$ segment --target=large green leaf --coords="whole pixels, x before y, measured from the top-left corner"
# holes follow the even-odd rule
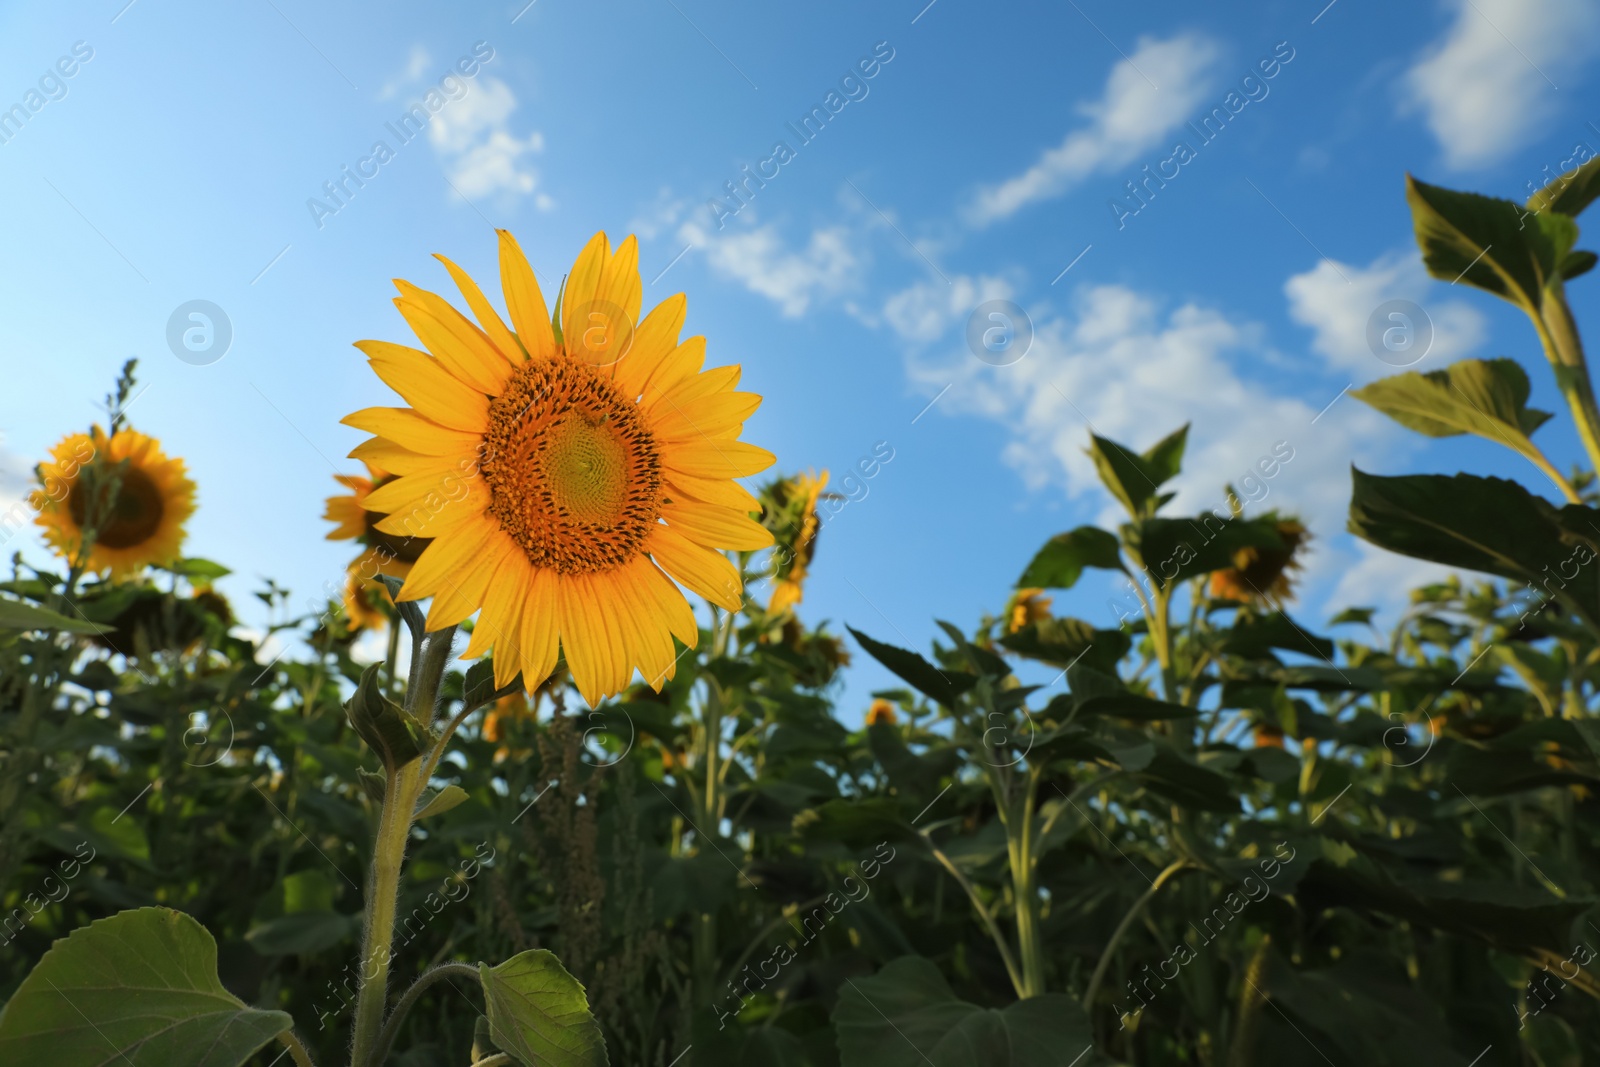
[[[988,1009],[957,999],[936,966],[924,958],[911,956],[894,960],[872,977],[845,981],[833,1017],[838,1037],[841,1067],[1056,1067],[1073,1063],[1093,1045],[1090,1025],[1078,1003],[1065,995],[1047,994],[1014,1003],[1003,1010]]]
[[[1113,534],[1098,527],[1083,526],[1051,538],[1039,551],[1016,582],[1018,588],[1046,588],[1067,589],[1076,584],[1084,569],[1091,567],[1112,570],[1122,570],[1119,543]]]
[[[1428,436],[1445,437],[1471,433],[1506,446],[1532,459],[1541,454],[1529,437],[1552,415],[1526,406],[1530,388],[1527,374],[1515,360],[1503,358],[1490,360],[1464,360],[1438,371],[1422,373],[1410,372],[1382,379],[1350,393],[1411,429]]]
[[[1560,175],[1542,189],[1532,195],[1527,202],[1527,209],[1536,212],[1553,211],[1570,216],[1577,216],[1595,199],[1600,196],[1600,156],[1595,156],[1579,166]]]
[[[254,1010],[226,991],[216,976],[216,942],[198,922],[183,913],[155,907],[123,912],[74,931],[45,954],[0,1014],[0,1062],[11,1064],[47,1063],[57,1067],[238,1067],[276,1036],[292,1028],[293,1020],[285,1012]]]
[[[1171,496],[1159,494],[1159,487],[1179,472],[1186,442],[1187,424],[1139,455],[1118,443],[1093,434],[1088,452],[1104,485],[1135,518],[1144,517],[1154,513]]]
[[[1594,625],[1600,624],[1600,567],[1593,565],[1594,545],[1580,542],[1582,527],[1595,517],[1591,509],[1569,506],[1560,510],[1513,481],[1467,474],[1388,477],[1370,475],[1355,468],[1348,526],[1353,534],[1390,551],[1446,565],[1497,575],[1549,590]],[[1561,576],[1549,584],[1547,569]],[[1564,570],[1572,562],[1570,577]]]
[[[1407,175],[1407,193],[1418,242],[1426,267],[1435,278],[1474,285],[1534,311],[1541,307],[1543,289],[1553,279],[1558,278],[1579,232],[1571,216],[1554,212],[1530,214],[1513,201],[1450,190],[1417,181]]]
[[[969,673],[941,669],[933,665],[916,653],[875,640],[848,626],[850,633],[867,652],[897,675],[927,696],[946,707],[953,707],[961,695],[977,683],[977,678]]]
[[[518,954],[495,967],[479,964],[493,1043],[528,1067],[606,1067],[609,1061],[603,1036],[589,1009],[583,986],[566,971],[552,952],[532,949]]]
[[[26,602],[9,598],[0,598],[0,630],[66,632],[92,635],[107,632],[109,628],[100,626],[83,619],[71,618]]]

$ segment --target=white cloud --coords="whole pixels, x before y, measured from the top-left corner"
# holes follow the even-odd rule
[[[1376,309],[1389,300],[1402,299],[1416,303],[1432,323],[1433,338],[1426,357],[1408,369],[1433,370],[1466,355],[1485,341],[1486,319],[1466,301],[1430,299],[1429,291],[1446,287],[1431,280],[1413,249],[1382,254],[1365,268],[1323,259],[1311,270],[1293,276],[1284,284],[1291,318],[1313,330],[1312,348],[1326,357],[1331,365],[1364,381],[1396,372],[1410,354],[1396,355],[1394,365],[1376,358],[1367,340],[1368,320]]]
[[[503,81],[482,75],[474,82],[469,81],[467,95],[451,102],[434,116],[428,127],[429,141],[445,164],[449,180],[464,197],[471,198],[498,192],[520,195],[534,194],[538,183],[538,172],[525,159],[543,150],[543,136],[537,130],[521,139],[509,130],[510,119],[518,104],[512,91]],[[539,193],[534,202],[543,211],[553,206],[547,196]]]
[[[814,299],[841,294],[856,280],[861,264],[849,242],[849,231],[840,226],[813,230],[808,246],[800,252],[789,252],[775,226],[770,224],[739,233],[717,236],[693,220],[683,223],[678,238],[703,250],[713,270],[719,275],[742,283],[745,287],[774,301],[784,317],[795,318],[804,314]]]
[[[1593,54],[1600,31],[1600,11],[1591,0],[1449,0],[1455,14],[1450,28],[1407,72],[1402,86],[1407,107],[1422,111],[1450,166],[1460,168],[1481,167],[1498,161],[1537,135],[1543,117],[1553,110],[1557,84],[1573,76],[1580,61]]]
[[[428,128],[429,138],[435,149],[447,153],[459,153],[474,145],[485,133],[502,129],[517,105],[514,94],[505,83],[491,77],[484,76],[468,84],[468,92],[458,100],[452,101],[432,119]]]
[[[1195,34],[1185,34],[1165,40],[1142,38],[1133,55],[1113,66],[1100,99],[1078,103],[1076,110],[1086,121],[1023,173],[980,191],[966,211],[970,221],[981,226],[1007,217],[1027,205],[1062,194],[1088,176],[1122,167],[1149,149],[1161,145],[1166,135],[1187,120],[1200,104],[1218,59],[1218,49],[1208,38]]]
[[[1020,363],[994,368],[974,358],[962,343],[952,358],[909,358],[910,375],[933,391],[955,383],[938,410],[952,414],[962,410],[992,418],[1013,433],[1004,458],[1034,487],[1060,486],[1072,497],[1104,494],[1085,448],[1090,430],[1141,450],[1187,421],[1191,424],[1188,449],[1171,514],[1193,514],[1225,505],[1224,484],[1237,486],[1252,509],[1279,508],[1307,519],[1314,533],[1331,537],[1343,528],[1350,489],[1349,464],[1372,466],[1383,456],[1390,464],[1405,442],[1385,419],[1361,405],[1347,402],[1313,423],[1321,404],[1275,392],[1244,369],[1258,364],[1263,346],[1260,328],[1191,303],[1166,311],[1154,297],[1117,285],[1078,289],[1069,315],[1038,315],[1032,347]],[[1108,503],[1100,519],[1119,522],[1120,513]],[[1325,561],[1320,553],[1311,559],[1312,579]],[[1258,466],[1265,459],[1274,474],[1263,479]],[[1259,489],[1244,482],[1254,470]]]
[[[432,58],[427,49],[420,45],[413,45],[408,57],[406,69],[404,74],[386,83],[379,93],[379,99],[387,100],[393,98],[409,84],[419,80],[432,64]]]
[[[948,285],[931,280],[920,283],[891,296],[886,302],[883,311],[884,319],[904,340],[926,343],[938,340],[954,325],[963,320],[981,303],[989,300],[1013,298],[1012,285],[1004,279],[990,276],[968,277],[963,275],[955,278]]]

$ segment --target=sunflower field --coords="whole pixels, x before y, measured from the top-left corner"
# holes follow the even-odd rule
[[[1233,488],[1213,512],[1175,514],[1168,486],[1184,467],[1187,425],[1141,440],[1082,439],[1117,522],[1047,530],[983,617],[944,620],[931,647],[907,648],[893,632],[812,624],[804,593],[829,560],[818,512],[835,494],[826,471],[781,472],[744,426],[762,402],[684,330],[684,295],[645,308],[636,241],[595,234],[552,294],[508,231],[498,233],[498,279],[474,278],[441,255],[455,293],[396,283],[407,341],[363,340],[373,402],[343,420],[366,435],[326,498],[327,537],[349,545],[346,588],[309,614],[271,580],[256,594],[276,621],[247,636],[215,585],[231,565],[184,553],[198,487],[152,426],[130,421],[138,367],[126,364],[95,425],[67,433],[37,467],[30,508],[54,558],[14,557],[0,589],[0,1065],[107,1066],[598,1067],[1092,1067],[1096,1065],[1565,1065],[1596,1061],[1600,1019],[1600,408],[1566,291],[1597,263],[1578,243],[1578,217],[1600,193],[1600,160],[1590,160],[1520,204],[1408,180],[1406,193],[1426,271],[1524,311],[1567,410],[1533,410],[1528,373],[1508,358],[1382,377],[1352,395],[1419,435],[1474,435],[1527,459],[1527,478],[1355,473],[1348,528],[1378,549],[1478,574],[1418,588],[1391,630],[1357,606],[1319,626],[1290,606],[1310,529],[1298,515],[1249,507]],[[1065,611],[1088,570],[1109,571],[1126,591],[1118,625],[1096,625]],[[897,678],[863,709],[840,706],[844,678],[865,656]],[[1534,437],[1552,419],[1570,423],[1583,454],[1550,457]]]

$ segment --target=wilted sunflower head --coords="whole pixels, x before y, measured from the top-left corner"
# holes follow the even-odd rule
[[[185,533],[184,524],[194,509],[195,488],[181,459],[166,457],[156,439],[125,427],[108,436],[98,425],[87,434],[70,434],[52,449],[52,458],[36,468],[40,486],[30,496],[46,541],[63,557],[74,561],[90,540],[85,569],[98,573],[108,572],[113,580],[125,579],[151,565],[170,563],[180,558]]]
[[[1270,604],[1293,596],[1293,573],[1302,569],[1301,551],[1310,540],[1310,533],[1303,524],[1293,518],[1278,518],[1274,525],[1283,548],[1242,547],[1234,554],[1233,567],[1213,572],[1210,579],[1210,595],[1214,598],[1247,603]]]
[[[820,525],[818,505],[829,479],[829,471],[811,471],[778,480],[764,490],[762,523],[774,534],[776,543],[773,555],[773,590],[767,609],[770,614],[777,614],[790,609],[803,600],[803,584],[815,554]]]
[[[1007,634],[1013,634],[1032,623],[1045,620],[1051,617],[1050,609],[1054,598],[1044,595],[1044,590],[1037,588],[1020,588],[1015,590],[1007,604],[1005,615],[1005,629]]]
[[[687,304],[680,293],[640,319],[642,288],[632,236],[613,252],[603,232],[590,240],[570,272],[553,321],[530,264],[512,235],[500,230],[500,275],[510,325],[468,275],[441,256],[476,322],[435,294],[399,280],[397,305],[424,349],[377,341],[358,342],[376,373],[410,406],[364,408],[343,421],[376,436],[353,453],[397,475],[362,498],[379,534],[430,539],[405,581],[400,600],[432,599],[426,627],[439,630],[479,613],[465,657],[494,652],[495,684],[503,687],[520,673],[530,688],[549,676],[563,653],[576,687],[591,704],[626,687],[637,670],[656,689],[675,673],[675,640],[691,648],[699,638],[693,610],[672,579],[730,612],[742,607],[741,575],[722,550],[755,551],[773,544],[771,535],[750,517],[760,505],[736,480],[767,469],[774,457],[738,437],[761,397],[737,390],[738,366],[703,371],[705,338],[679,339]]]
[[[894,705],[888,700],[881,698],[877,698],[872,701],[866,716],[866,723],[869,727],[877,725],[887,725],[892,726],[898,724],[898,714]]]

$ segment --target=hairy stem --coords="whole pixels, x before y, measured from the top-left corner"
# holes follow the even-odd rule
[[[466,977],[481,983],[478,968],[468,963],[452,962],[442,964],[423,973],[401,997],[384,1025],[373,1052],[371,1060],[373,1067],[380,1067],[387,1059],[394,1040],[404,1019],[422,993],[439,981],[452,977]]]

